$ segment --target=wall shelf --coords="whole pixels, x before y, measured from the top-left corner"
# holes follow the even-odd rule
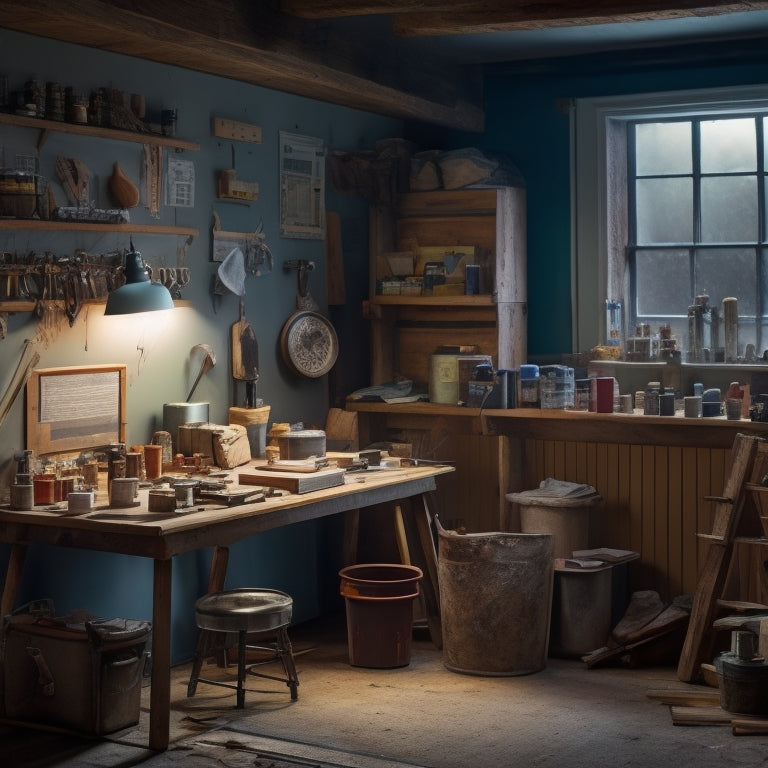
[[[50,132],[66,133],[71,134],[160,146],[183,150],[200,150],[199,143],[178,138],[97,126],[56,121],[4,113],[0,113],[0,124],[11,125],[36,129],[42,132],[38,141],[38,150],[42,147]]]
[[[456,307],[460,306],[477,307],[490,307],[496,303],[490,294],[482,295],[409,296],[395,295],[376,295],[370,298],[370,303],[385,306],[407,306],[440,307]]]
[[[176,235],[199,235],[198,228],[145,224],[118,224],[27,219],[5,219],[0,221],[0,230],[13,231],[74,231],[97,232],[122,232],[134,234]]]

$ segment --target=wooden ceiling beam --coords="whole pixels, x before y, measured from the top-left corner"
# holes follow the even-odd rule
[[[360,2],[353,0],[280,0],[280,8],[282,12],[305,19],[321,19],[340,18],[369,15],[382,15],[418,11],[481,11],[485,9],[492,11],[509,4],[492,0],[488,3],[475,0],[364,0]]]
[[[574,26],[670,19],[697,16],[706,16],[767,9],[768,3],[757,0],[651,0],[623,2],[603,0],[360,0],[280,0],[281,12],[305,19],[329,19],[371,15],[393,15],[394,33],[406,36],[418,36],[448,34],[472,34],[570,25]]]
[[[530,2],[508,2],[490,0],[486,2],[478,2],[475,10],[459,10],[449,13],[436,10],[396,13],[393,17],[393,32],[397,35],[411,37],[492,33],[574,26],[666,20],[679,18],[711,16],[768,9],[768,2],[761,0],[737,2],[730,0],[631,0],[627,2],[602,2],[598,0],[534,0]]]
[[[249,32],[251,5],[227,0],[166,0],[162,3],[132,0],[32,0],[0,0],[0,27],[224,77],[313,99],[401,119],[414,120],[478,133],[484,129],[484,113],[480,107],[457,96],[451,103],[445,103],[416,95],[321,63],[302,52],[296,40],[281,41],[264,34],[259,38]],[[143,13],[133,12],[138,7]]]

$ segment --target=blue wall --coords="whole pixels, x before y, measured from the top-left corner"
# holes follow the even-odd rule
[[[210,420],[227,424],[229,406],[243,404],[244,392],[231,380],[229,329],[239,316],[239,298],[229,293],[215,309],[209,288],[217,266],[210,260],[212,211],[218,211],[224,230],[250,232],[262,225],[276,264],[271,275],[246,278],[245,309],[259,342],[260,374],[258,393],[271,407],[270,420],[323,426],[331,398],[368,384],[368,326],[361,321],[361,304],[368,292],[367,202],[335,192],[327,179],[326,207],[340,214],[345,267],[346,305],[326,307],[325,242],[287,238],[279,234],[278,136],[281,130],[322,139],[328,151],[368,149],[381,139],[402,135],[399,121],[194,72],[0,30],[0,72],[8,77],[10,91],[19,89],[32,77],[87,91],[105,86],[144,95],[150,110],[173,107],[178,110],[177,137],[201,143],[201,150],[182,153],[195,164],[196,196],[194,208],[163,207],[157,223],[199,228],[186,257],[193,279],[183,294],[190,306],[174,310],[171,319],[105,318],[97,306],[81,312],[73,328],[65,321],[49,329],[30,313],[10,315],[8,337],[0,341],[0,388],[8,384],[27,338],[35,338],[40,367],[124,363],[127,367],[127,444],[146,443],[162,425],[162,404],[184,400],[188,390],[190,349],[197,343],[211,344],[218,362],[199,384],[194,399],[210,403]],[[60,614],[80,607],[102,616],[151,617],[152,564],[150,560],[44,546],[30,547],[19,600],[52,597]],[[227,586],[257,585],[288,590],[295,598],[294,620],[298,622],[323,612],[330,583],[335,581],[341,549],[340,522],[328,520],[290,526],[232,546]],[[316,262],[308,284],[314,300],[333,317],[340,340],[340,359],[332,375],[318,380],[298,379],[283,364],[278,346],[282,325],[296,308],[297,272],[283,270],[284,260],[305,259]],[[40,154],[40,172],[51,181],[59,204],[64,202],[64,192],[57,182],[53,164],[57,155],[75,156],[90,168],[99,207],[112,207],[102,194],[115,160],[137,185],[141,176],[141,145],[51,133]],[[190,657],[196,637],[192,615],[193,602],[206,588],[210,551],[181,555],[173,561],[173,657],[176,662]],[[129,247],[127,235],[0,233],[0,251],[50,250],[58,255],[71,255],[78,246],[97,254]],[[14,472],[13,453],[25,447],[24,398],[20,395],[0,429],[0,493],[6,493]],[[260,183],[260,197],[253,205],[216,201],[216,172],[232,167],[233,153],[238,178]],[[175,266],[184,238],[136,235],[132,241],[152,266]],[[214,116],[258,124],[263,131],[261,144],[225,141],[212,136],[211,124]],[[16,151],[35,153],[38,131],[0,126],[0,142],[11,162]],[[153,223],[144,207],[131,209],[132,222]],[[0,569],[6,566],[8,547],[0,548]]]

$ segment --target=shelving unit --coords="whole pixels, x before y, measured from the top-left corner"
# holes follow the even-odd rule
[[[93,138],[129,142],[158,147],[165,147],[177,150],[198,150],[201,146],[196,142],[154,134],[88,125],[83,125],[4,113],[0,113],[0,124],[32,129],[40,131],[36,147],[39,153],[51,132],[71,134]],[[200,234],[198,228],[155,224],[137,223],[116,224],[84,221],[67,221],[32,219],[9,219],[0,219],[0,232],[64,232],[109,233],[192,236]],[[28,299],[8,299],[0,302],[0,313],[33,312],[37,305],[37,301]],[[103,299],[83,299],[83,303],[103,303]]]
[[[515,368],[526,361],[527,344],[526,198],[524,189],[504,187],[401,194],[395,206],[376,206],[371,209],[370,296],[367,309],[372,331],[371,383],[390,382],[396,375],[408,378],[423,386],[429,381],[430,356],[437,347],[447,345],[476,345],[480,354],[491,355],[497,368]],[[491,292],[481,295],[421,296],[375,295],[376,262],[382,253],[408,250],[407,245],[414,242],[421,246],[473,246],[488,259]]]

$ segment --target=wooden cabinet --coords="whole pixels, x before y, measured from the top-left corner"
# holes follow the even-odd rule
[[[526,199],[524,189],[506,187],[411,193],[400,196],[395,206],[378,206],[371,209],[370,235],[371,285],[368,317],[372,322],[371,383],[380,384],[403,376],[422,388],[428,385],[431,353],[441,345],[476,345],[480,354],[491,355],[497,368],[515,368],[526,361],[527,337]],[[375,292],[376,266],[380,253],[406,251],[414,242],[420,246],[474,246],[487,262],[486,294],[471,296],[381,296]]]

